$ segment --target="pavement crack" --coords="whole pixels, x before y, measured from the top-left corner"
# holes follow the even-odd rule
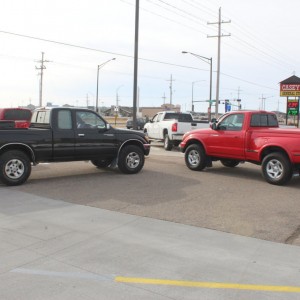
[[[296,239],[300,237],[300,224],[291,235],[285,240],[285,244],[290,244],[292,245]]]

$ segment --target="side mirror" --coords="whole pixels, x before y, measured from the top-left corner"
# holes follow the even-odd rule
[[[211,129],[216,130],[217,128],[217,119],[216,118],[212,118],[211,120],[210,127]]]
[[[214,130],[217,130],[217,124],[215,122],[211,124],[211,128]]]

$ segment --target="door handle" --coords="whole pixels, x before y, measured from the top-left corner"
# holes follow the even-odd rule
[[[77,135],[80,137],[84,137],[86,135],[82,133]]]

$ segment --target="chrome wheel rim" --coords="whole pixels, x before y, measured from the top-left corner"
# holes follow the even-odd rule
[[[18,159],[11,159],[13,160],[9,160],[5,166],[5,173],[8,178],[13,179],[18,179],[23,175],[25,171],[25,167],[22,161]]]
[[[126,158],[126,163],[129,168],[133,169],[137,167],[140,163],[140,157],[136,152],[132,152],[128,154]]]
[[[198,151],[194,150],[193,150],[189,152],[188,157],[189,164],[192,166],[197,166],[200,162],[200,156]]]
[[[269,177],[273,179],[278,179],[283,175],[284,169],[282,164],[279,160],[273,159],[269,161],[266,166],[266,171]]]

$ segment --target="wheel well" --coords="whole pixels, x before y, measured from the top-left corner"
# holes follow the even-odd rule
[[[290,160],[289,157],[288,153],[282,148],[280,147],[274,146],[270,146],[272,147],[268,147],[264,149],[261,153],[260,157],[260,161],[262,161],[264,158],[265,157],[269,154],[274,152],[278,152],[284,155]]]
[[[119,150],[118,155],[119,157],[119,154],[122,148],[123,148],[128,145],[134,145],[138,146],[144,153],[144,150],[142,142],[138,140],[131,140],[124,142],[121,146]]]
[[[167,133],[168,135],[168,130],[167,129],[163,129],[163,138]]]
[[[1,156],[4,153],[12,150],[16,150],[21,151],[27,155],[31,162],[33,162],[35,161],[35,157],[33,152],[32,149],[25,145],[19,144],[10,144],[12,145],[7,145],[1,148],[0,153]]]
[[[190,140],[186,143],[185,148],[186,151],[187,147],[191,145],[192,144],[196,144],[202,147],[206,153],[206,151],[205,148],[202,143],[198,140],[192,140],[194,139]]]

